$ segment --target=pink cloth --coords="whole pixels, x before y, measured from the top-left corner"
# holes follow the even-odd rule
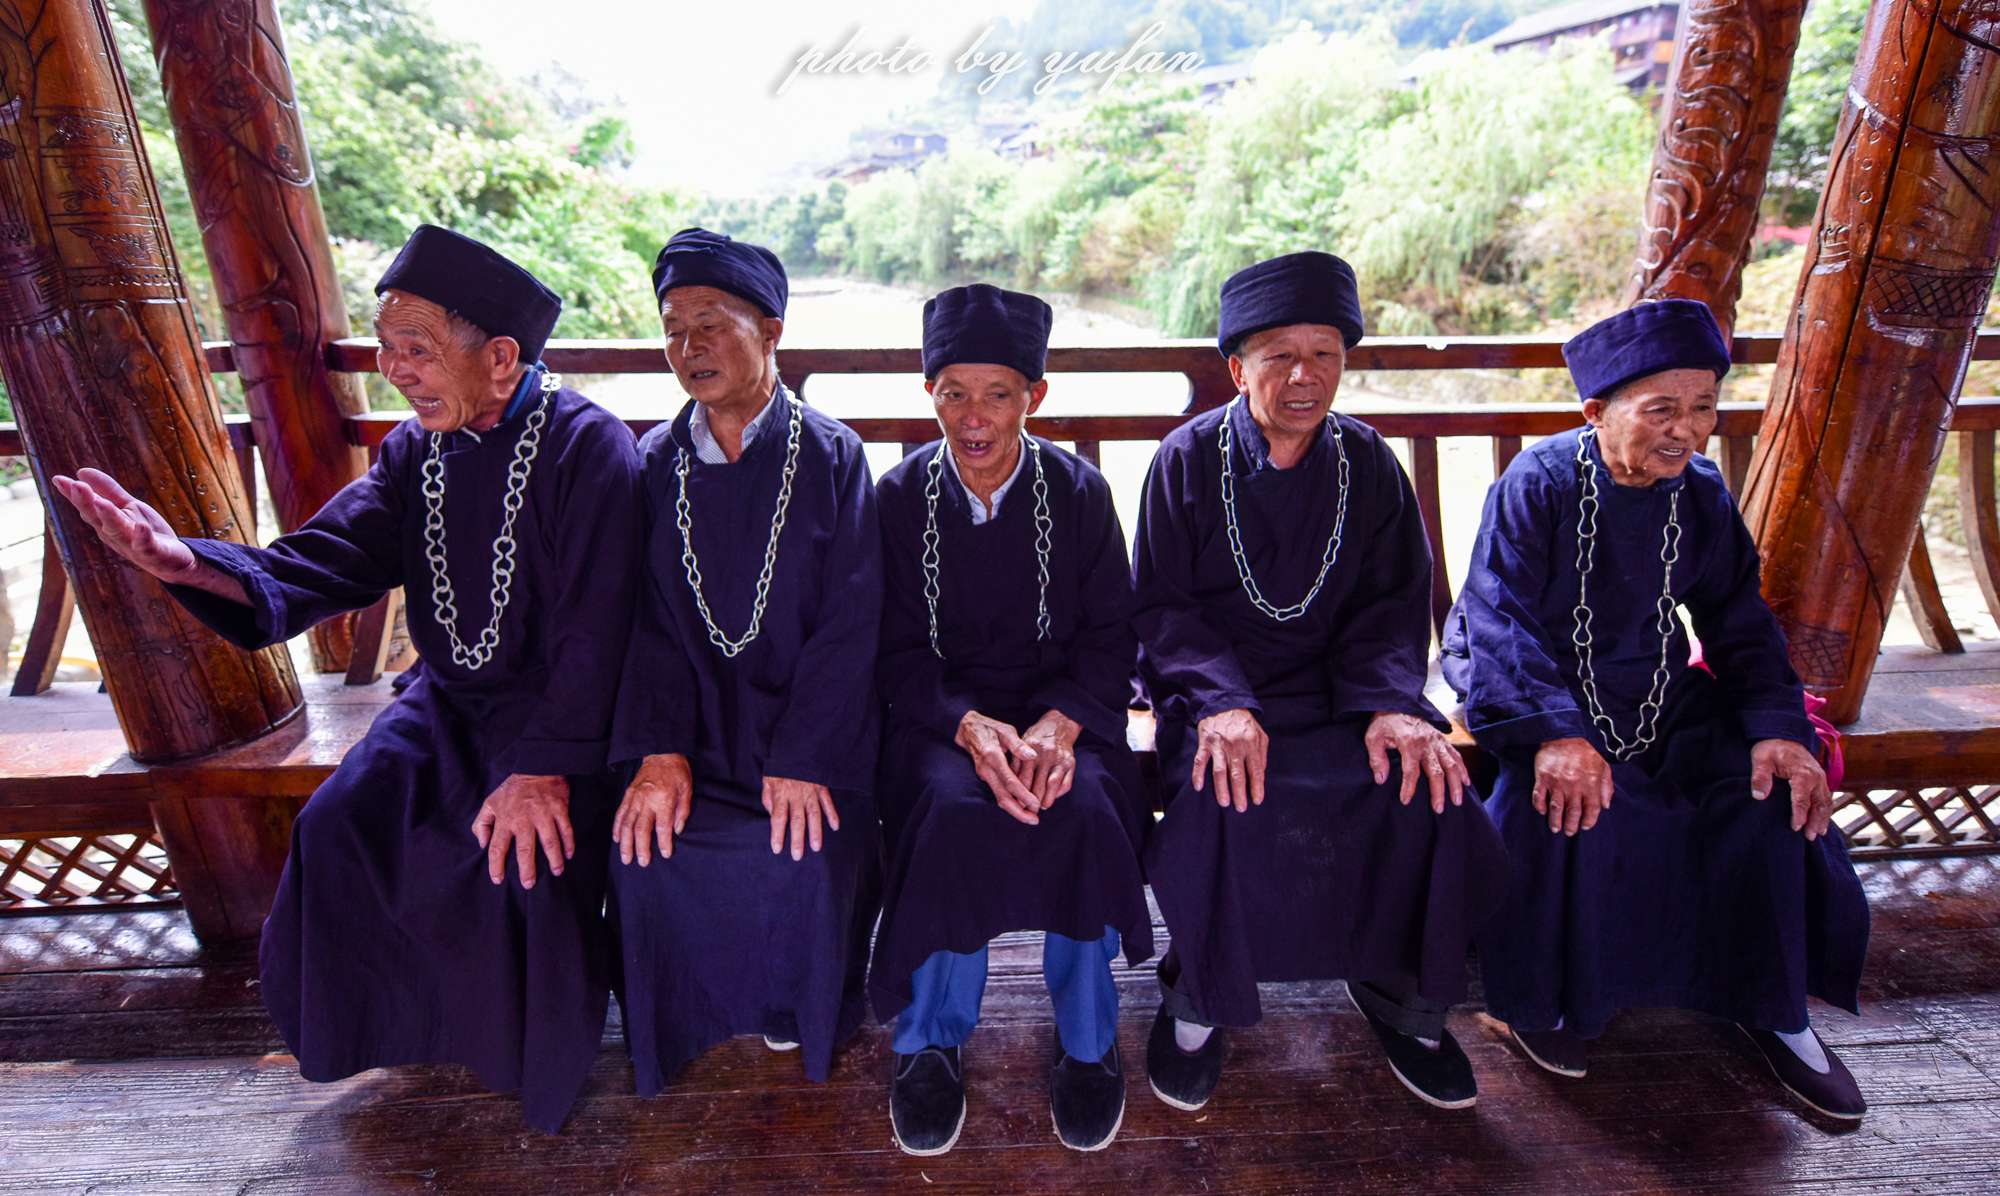
[[[1837,790],[1844,775],[1844,760],[1840,742],[1840,734],[1833,724],[1819,713],[1828,703],[1826,699],[1809,691],[1804,691],[1805,714],[1821,740],[1825,754],[1825,768],[1830,790]],[[1714,670],[1706,664],[1701,643],[1690,635],[1691,650],[1690,667],[1703,669],[1714,675]]]

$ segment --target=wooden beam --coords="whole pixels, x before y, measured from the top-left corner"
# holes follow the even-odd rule
[[[1921,638],[1928,648],[1946,654],[1962,654],[1965,650],[1942,597],[1925,536],[1920,532],[1913,542],[1909,561],[1901,583],[1901,593]]]
[[[16,697],[34,696],[45,692],[53,685],[63,646],[67,640],[75,607],[75,600],[52,527],[45,525],[42,577],[34,622],[24,645],[23,656],[12,683],[11,694]]]
[[[154,507],[183,536],[244,540],[250,522],[195,326],[105,12],[99,0],[0,0],[0,54],[16,104],[0,128],[0,366],[80,604],[120,723],[136,759],[176,760],[258,737],[299,709],[300,690],[283,646],[248,654],[231,647],[179,608],[152,579],[113,554],[63,500],[48,495],[46,479],[90,465],[105,470]]]
[[[1764,591],[1790,640],[1792,659],[1807,686],[1829,699],[1828,717],[1837,724],[1855,718],[1873,669],[1889,609],[1910,556],[1921,512],[1993,283],[2000,240],[2000,173],[1985,165],[1986,152],[2000,139],[2000,63],[1991,44],[1964,31],[1985,26],[1979,0],[1877,0],[1870,10],[1795,303],[1747,484],[1744,508],[1764,556]]]
[[[1733,328],[1743,271],[1759,219],[1759,207],[1799,35],[1804,0],[1735,0],[1682,6],[1634,270],[1624,298],[1625,306],[1673,296],[1706,302],[1726,335]]]
[[[295,530],[367,467],[367,455],[340,436],[341,420],[368,410],[359,378],[328,369],[325,346],[350,334],[348,316],[332,257],[274,0],[146,0],[145,7],[166,100],[232,350],[230,364],[239,372],[280,531]],[[352,644],[352,614],[328,619],[308,635],[315,666],[321,672],[344,672]]]

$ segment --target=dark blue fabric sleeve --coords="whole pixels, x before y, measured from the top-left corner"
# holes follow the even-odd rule
[[[1736,697],[1743,732],[1752,741],[1787,738],[1815,751],[1820,741],[1804,711],[1803,685],[1790,662],[1784,634],[1761,593],[1761,561],[1756,545],[1733,502],[1724,500],[1720,517],[1724,526],[1708,566],[1686,603],[1705,662],[1726,690]]]
[[[1546,472],[1524,457],[1489,489],[1469,571],[1458,604],[1468,663],[1450,671],[1461,691],[1467,725],[1483,748],[1494,749],[1540,744],[1557,739],[1588,736],[1588,717],[1579,709],[1557,662],[1555,632],[1544,624],[1539,612],[1541,596],[1550,574],[1558,493]]]
[[[885,585],[877,680],[883,699],[899,717],[921,724],[950,740],[955,738],[964,715],[978,708],[971,688],[949,680],[945,661],[933,650],[929,636],[929,610],[925,594],[920,498],[904,491],[924,476],[920,469],[901,474],[902,485],[885,476],[880,510]]]
[[[1412,715],[1447,731],[1450,725],[1424,694],[1427,676],[1432,558],[1420,508],[1410,482],[1384,440],[1368,437],[1374,460],[1358,473],[1372,481],[1370,492],[1351,495],[1350,517],[1373,515],[1372,526],[1349,527],[1341,551],[1365,550],[1369,556],[1356,584],[1337,609],[1324,666],[1332,717],[1390,712]],[[1348,437],[1348,452],[1355,452],[1354,437]]]
[[[872,791],[879,722],[874,683],[883,601],[882,546],[873,486],[858,439],[848,433],[832,440],[832,465],[836,478],[834,510],[826,515],[831,527],[820,590],[821,602],[813,628],[801,648],[784,710],[774,729],[764,775],[821,784],[831,789]]]
[[[672,618],[666,586],[679,583],[679,579],[660,573],[665,564],[647,547],[642,548],[630,643],[623,652],[609,756],[614,765],[656,754],[692,757],[697,748],[700,724],[700,687],[695,666]],[[651,525],[665,513],[672,466],[655,455],[643,462],[642,545],[652,544]]]
[[[1115,746],[1125,745],[1131,671],[1136,659],[1136,639],[1132,630],[1132,585],[1125,541],[1108,485],[1097,471],[1079,462],[1077,524],[1081,596],[1079,622],[1070,650],[1069,676],[1052,679],[1034,695],[1034,706],[1059,710],[1105,743]]]
[[[540,613],[548,682],[521,735],[498,761],[506,772],[530,775],[578,775],[598,772],[606,766],[619,677],[629,638],[635,593],[642,570],[640,475],[633,439],[622,423],[592,407],[563,444],[561,456],[542,467],[556,467],[555,511],[544,514],[543,527],[553,530],[533,564],[548,573],[533,580],[545,601]]]
[[[1158,691],[1151,695],[1157,708],[1176,698],[1185,703],[1187,719],[1194,722],[1231,709],[1245,709],[1262,718],[1262,708],[1227,638],[1208,623],[1194,594],[1196,503],[1191,466],[1199,445],[1191,436],[1164,441],[1148,469],[1133,551],[1134,627]]]

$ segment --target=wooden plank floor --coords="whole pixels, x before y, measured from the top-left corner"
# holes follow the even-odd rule
[[[639,1101],[613,1031],[566,1132],[552,1139],[523,1128],[514,1098],[490,1094],[455,1067],[401,1068],[320,1086],[302,1082],[262,1012],[250,956],[201,951],[178,913],[112,914],[9,920],[0,933],[0,1191],[60,1194],[773,1192],[1140,1193],[1838,1193],[1893,1195],[2000,1192],[2000,860],[1985,857],[1863,866],[1877,918],[1860,1018],[1818,1009],[1815,1019],[1858,1074],[1874,1108],[1855,1131],[1807,1121],[1781,1094],[1745,1040],[1728,1025],[1672,1011],[1626,1014],[1598,1044],[1588,1079],[1563,1081],[1525,1065],[1474,1002],[1452,1014],[1483,1086],[1475,1109],[1444,1113],[1417,1102],[1389,1076],[1362,1021],[1327,984],[1268,988],[1265,1024],[1232,1036],[1226,1077],[1212,1105],[1196,1115],[1174,1111],[1149,1094],[1139,1062],[1155,996],[1145,972],[1120,973],[1127,1004],[1120,1037],[1132,1080],[1124,1131],[1110,1150],[1082,1156],[1052,1142],[1044,1086],[1050,1023],[1033,942],[1012,939],[997,950],[985,1024],[968,1049],[971,1117],[951,1154],[921,1161],[896,1152],[886,1122],[887,1041],[872,1027],[841,1052],[830,1084],[804,1081],[795,1056],[771,1054],[755,1038],[731,1041],[696,1062],[659,1098]]]

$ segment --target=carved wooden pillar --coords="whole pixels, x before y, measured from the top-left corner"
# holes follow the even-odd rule
[[[180,273],[171,246],[104,10],[92,0],[0,0],[0,365],[117,713],[134,757],[147,762],[189,757],[259,736],[300,707],[299,687],[283,647],[245,655],[202,628],[148,577],[110,553],[64,500],[49,494],[47,477],[89,465],[104,469],[158,509],[181,535],[240,538],[247,512]]]
[[[366,451],[346,443],[341,419],[368,409],[358,378],[329,370],[324,346],[349,335],[348,317],[333,262],[274,0],[147,0],[146,9],[162,82],[209,261],[281,531],[294,530],[367,467]],[[310,636],[316,668],[323,673],[346,670],[353,642],[353,615],[342,615],[322,623]]]
[[[1792,659],[1809,687],[1828,697],[1834,722],[1855,718],[1875,661],[1887,614],[1906,563],[1993,281],[2000,240],[2000,7],[1991,0],[1876,0],[1870,14],[1747,485],[1745,514],[1764,554],[1764,591],[1790,638]]]
[[[1634,272],[1624,297],[1624,305],[1670,297],[1697,299],[1709,304],[1726,336],[1731,333],[1745,265],[1757,225],[1761,198],[1799,36],[1804,0],[1689,0],[1682,11],[1675,63],[1668,84]]]

